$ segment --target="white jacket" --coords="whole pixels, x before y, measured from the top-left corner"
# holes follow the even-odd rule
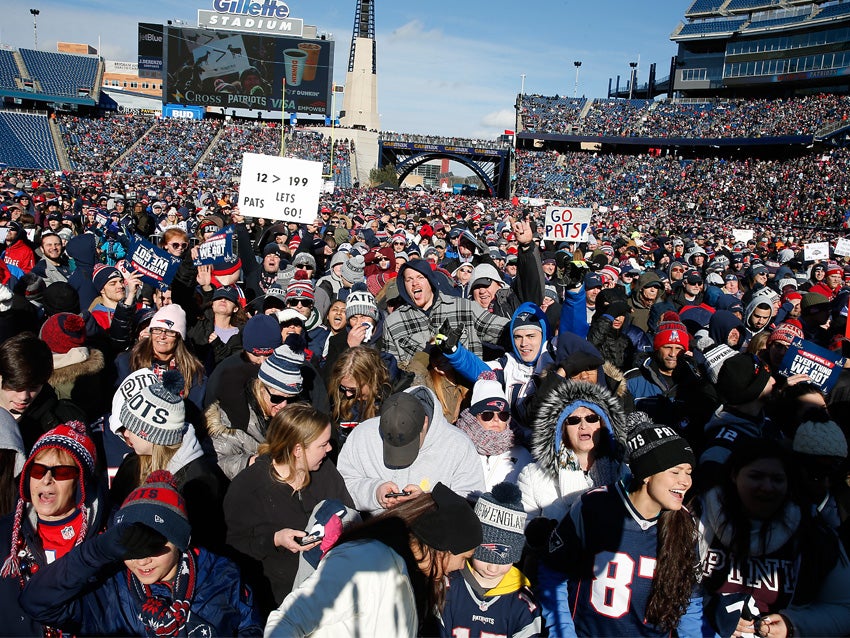
[[[397,553],[379,541],[370,540],[346,543],[330,551],[321,561],[317,570],[295,590],[286,597],[278,609],[270,613],[264,632],[264,638],[281,638],[309,636],[317,638],[332,638],[380,636],[385,637],[408,637],[416,635],[418,623],[415,600],[405,563]]]
[[[519,445],[515,445],[508,451],[498,455],[485,456],[479,455],[484,475],[485,491],[490,492],[494,485],[502,482],[517,483],[519,475],[525,466],[532,462],[532,458],[527,449]]]

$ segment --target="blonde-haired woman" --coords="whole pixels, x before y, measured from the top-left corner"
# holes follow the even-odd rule
[[[325,458],[330,448],[331,427],[328,416],[316,410],[308,403],[294,403],[278,411],[269,425],[266,440],[260,447],[258,459],[234,478],[227,493],[224,505],[228,544],[245,556],[262,564],[262,577],[253,579],[256,600],[267,612],[271,605],[277,606],[291,590],[297,571],[300,552],[314,548],[317,543],[301,546],[298,540],[304,535],[311,512],[320,501],[334,499],[353,509],[354,505],[341,476],[331,461]]]
[[[382,401],[393,391],[390,381],[388,368],[377,349],[367,346],[358,346],[345,350],[334,363],[328,383],[328,393],[331,401],[332,421],[334,427],[333,438],[338,440],[341,447],[351,429],[361,422],[378,415]]]

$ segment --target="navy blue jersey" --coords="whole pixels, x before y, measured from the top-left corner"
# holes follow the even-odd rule
[[[584,494],[556,529],[550,542],[551,566],[566,574],[570,615],[578,636],[662,636],[668,634],[645,622],[645,613],[656,565],[657,535],[657,519],[647,520],[638,513],[629,500],[621,482],[611,486],[599,487]]]
[[[473,578],[466,568],[450,573],[444,608],[441,614],[442,621],[441,638],[469,638],[483,636],[490,638],[529,638],[541,635],[542,625],[540,608],[526,584],[526,578],[515,568],[506,574],[499,585],[483,594],[467,580]]]

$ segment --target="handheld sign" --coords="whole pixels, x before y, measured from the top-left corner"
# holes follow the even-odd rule
[[[839,256],[850,256],[850,239],[846,238],[839,238],[834,249],[834,253]]]
[[[233,231],[231,227],[224,230],[224,231],[217,233],[198,246],[198,256],[193,261],[194,265],[198,266],[203,265],[215,265],[226,262],[233,262]]]
[[[126,259],[129,266],[136,272],[141,275],[142,280],[161,290],[168,289],[180,265],[180,259],[173,256],[140,237],[136,236],[130,252]]]
[[[579,242],[586,241],[585,237],[590,224],[592,208],[572,208],[553,206],[549,206],[546,210],[544,232],[544,238],[549,240],[560,241]]]
[[[808,261],[829,260],[829,242],[817,242],[813,243],[804,244],[804,261]]]
[[[313,223],[317,216],[319,198],[323,183],[322,174],[323,164],[319,162],[250,153],[245,153],[243,157],[239,196],[239,212],[246,216],[280,220],[298,223]]]
[[[732,232],[735,243],[736,242],[745,243],[754,238],[754,231],[751,229],[733,229]]]
[[[845,363],[845,358],[806,340],[794,339],[788,349],[781,363],[779,373],[785,376],[791,376],[797,374],[806,374],[811,378],[813,383],[821,387],[824,392],[829,392],[837,381]]]

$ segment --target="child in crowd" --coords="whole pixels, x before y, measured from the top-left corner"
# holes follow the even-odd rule
[[[442,615],[442,638],[466,638],[486,635],[524,637],[541,636],[542,626],[541,611],[529,587],[529,581],[513,564],[520,560],[525,540],[523,533],[526,517],[522,504],[520,490],[515,484],[504,482],[494,486],[492,491],[481,496],[474,509],[482,524],[483,540],[463,569],[450,573],[445,605]]]

